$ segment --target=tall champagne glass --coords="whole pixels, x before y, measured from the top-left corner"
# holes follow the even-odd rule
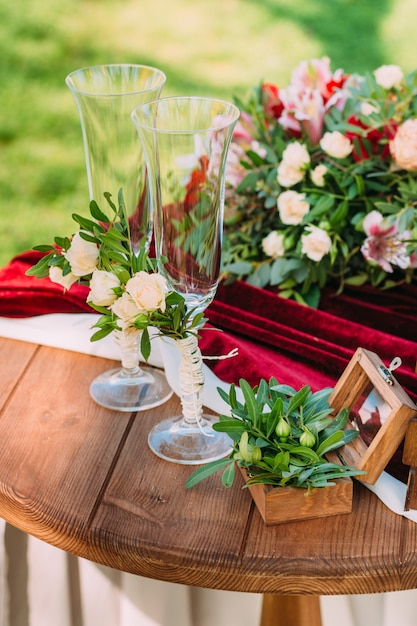
[[[215,295],[219,278],[222,237],[226,159],[234,126],[239,116],[239,110],[232,104],[217,99],[197,97],[171,97],[144,104],[133,111],[132,118],[144,148],[148,169],[151,202],[155,212],[154,230],[159,271],[166,279],[170,288],[185,297],[187,309],[195,314],[203,312]],[[226,456],[230,450],[231,441],[227,435],[215,432],[211,427],[218,417],[203,413],[202,394],[204,379],[201,355],[195,335],[191,334],[175,343],[181,352],[179,379],[183,414],[166,419],[155,426],[149,434],[148,442],[155,454],[169,461],[188,464],[198,464]]]
[[[152,237],[152,213],[149,207],[146,185],[146,165],[142,149],[131,121],[131,110],[141,104],[158,98],[167,78],[161,70],[143,65],[121,64],[87,66],[70,73],[66,78],[66,83],[72,94],[79,114],[83,140],[90,200],[95,200],[105,213],[108,206],[104,199],[104,193],[111,193],[116,203],[120,190],[123,195],[133,251],[143,245],[148,248]],[[131,333],[124,337],[117,331],[114,336],[121,350],[122,367],[104,373],[92,382],[90,392],[96,402],[106,407],[124,411],[143,410],[163,403],[173,394],[163,372],[154,368],[139,366],[139,338]]]

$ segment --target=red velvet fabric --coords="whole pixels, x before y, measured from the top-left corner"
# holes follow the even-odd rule
[[[381,292],[365,288],[335,296],[330,290],[324,293],[320,311],[278,297],[276,293],[253,287],[240,281],[231,285],[219,287],[215,299],[206,312],[210,324],[202,333],[201,346],[204,355],[222,355],[237,347],[240,356],[220,361],[206,361],[219,377],[229,382],[237,382],[242,377],[255,385],[261,377],[268,378],[274,376],[281,382],[297,387],[308,383],[315,389],[334,385],[357,348],[362,347],[376,352],[387,365],[396,356],[400,356],[403,364],[394,374],[412,397],[417,397],[417,375],[415,371],[417,355],[417,329],[415,321],[415,304],[417,300],[417,288],[410,285],[391,292]],[[87,287],[75,285],[65,294],[60,286],[46,279],[27,277],[24,273],[40,258],[38,253],[29,251],[15,258],[0,271],[0,316],[23,317],[53,313],[93,312],[86,302]]]
[[[207,364],[223,380],[236,383],[243,377],[255,386],[261,377],[268,379],[272,376],[297,389],[309,383],[313,390],[334,386],[357,348],[362,347],[377,353],[387,366],[396,355],[402,359],[402,364],[394,375],[413,399],[417,400],[417,330],[415,316],[415,304],[417,300],[417,287],[413,285],[404,286],[394,291],[383,292],[367,288],[348,290],[336,297],[330,289],[324,292],[319,311],[278,297],[276,293],[253,287],[241,281],[228,286],[221,285],[213,302],[206,312],[210,324],[201,333],[200,345],[203,355],[220,356],[238,347],[238,356],[223,360],[208,360]],[[27,277],[24,273],[40,258],[38,253],[31,251],[18,256],[0,271],[0,316],[23,317],[53,313],[93,312],[86,302],[88,288],[76,285],[64,294],[61,287],[46,279]],[[405,472],[398,468],[392,472],[403,479]],[[396,462],[402,458],[398,452]]]

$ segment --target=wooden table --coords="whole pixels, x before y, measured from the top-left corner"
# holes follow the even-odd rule
[[[0,338],[0,516],[16,527],[68,552],[114,568],[142,576],[189,585],[264,594],[262,626],[320,625],[318,596],[328,594],[353,594],[411,589],[417,587],[417,525],[390,512],[369,490],[355,482],[354,508],[351,514],[268,527],[264,525],[247,490],[241,490],[240,476],[231,490],[222,488],[219,476],[214,476],[190,490],[185,490],[185,481],[194,468],[168,463],[154,456],[147,447],[147,434],[154,423],[180,409],[176,398],[159,408],[134,414],[118,413],[99,407],[88,396],[89,383],[98,373],[114,365],[111,361],[23,342]]]

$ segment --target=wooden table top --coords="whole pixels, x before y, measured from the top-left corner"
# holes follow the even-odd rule
[[[213,476],[190,490],[185,489],[185,481],[194,468],[170,463],[157,458],[147,447],[147,434],[154,423],[180,410],[176,397],[161,407],[134,414],[119,413],[99,407],[89,398],[89,383],[98,373],[114,365],[111,361],[23,342],[0,338],[0,516],[16,527],[68,552],[123,571],[167,581],[218,589],[284,594],[343,594],[390,591],[417,588],[417,525],[391,512],[365,487],[355,482],[353,513],[266,528],[239,476],[231,490],[223,489],[219,476]]]

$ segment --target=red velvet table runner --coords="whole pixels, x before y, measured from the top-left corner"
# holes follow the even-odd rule
[[[309,383],[313,389],[334,385],[357,348],[361,347],[374,351],[388,365],[395,356],[401,357],[403,364],[396,372],[395,376],[413,398],[417,397],[417,377],[415,370],[417,355],[417,327],[415,317],[415,304],[417,300],[417,287],[407,286],[388,292],[380,292],[369,289],[359,289],[336,296],[329,291],[324,293],[320,311],[280,298],[273,292],[253,287],[243,282],[237,282],[231,285],[219,287],[215,299],[206,312],[211,326],[202,332],[201,347],[204,355],[223,355],[236,346],[239,350],[239,357],[220,361],[206,361],[219,377],[229,382],[237,382],[242,377],[255,385],[261,377],[275,376],[279,381],[297,387]],[[25,275],[26,270],[34,264],[39,257],[38,253],[30,251],[16,257],[0,271],[0,316],[23,317],[53,313],[93,312],[86,302],[88,288],[76,285],[64,294],[61,287],[46,279],[36,279]]]

